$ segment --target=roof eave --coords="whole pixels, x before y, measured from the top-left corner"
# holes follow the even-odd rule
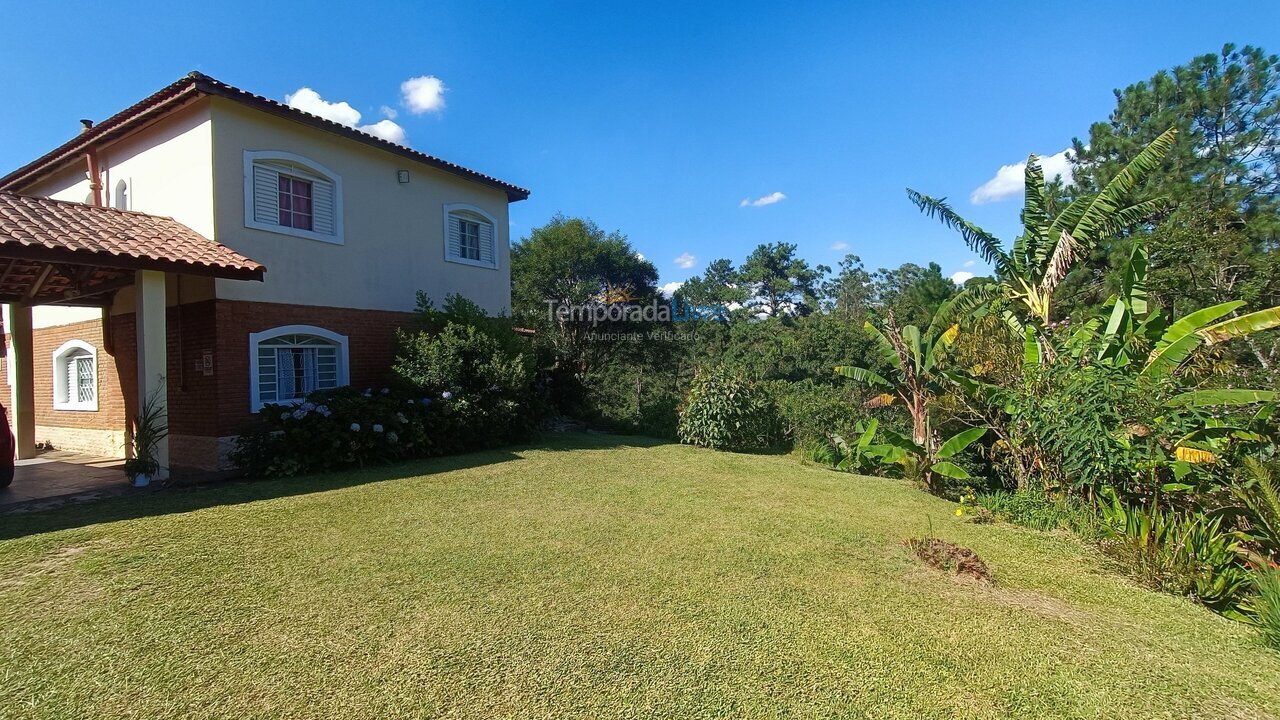
[[[459,177],[503,191],[509,203],[527,199],[530,191],[335,122],[266,99],[199,73],[192,73],[187,77],[160,90],[42,156],[0,178],[0,189],[21,192],[32,184],[62,169],[91,147],[126,134],[155,117],[166,113],[199,96],[221,97],[279,117],[340,135],[367,144]]]

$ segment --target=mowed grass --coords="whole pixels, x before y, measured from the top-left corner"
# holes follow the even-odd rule
[[[541,717],[1082,717],[1253,718],[1280,712],[1280,655],[1261,647],[1250,631],[1180,599],[1149,592],[1106,570],[1096,556],[1068,537],[963,522],[952,515],[953,506],[896,481],[845,475],[799,465],[791,458],[727,454],[624,437],[567,435],[533,448],[464,456],[338,475],[171,491],[28,516],[0,516],[0,717],[536,718]],[[928,531],[978,550],[996,574],[994,587],[962,582],[917,564],[902,550],[902,539]]]

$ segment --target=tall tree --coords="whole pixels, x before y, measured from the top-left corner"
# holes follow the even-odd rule
[[[872,277],[872,299],[879,315],[884,316],[891,312],[903,323],[923,326],[929,323],[939,308],[958,292],[955,283],[942,275],[941,266],[932,262],[925,268],[912,263],[905,263],[895,269],[880,268]]]
[[[733,306],[742,304],[746,299],[746,291],[741,287],[738,276],[738,272],[731,261],[727,259],[717,259],[709,264],[703,275],[690,278],[675,293],[676,297],[684,303],[703,306],[714,305]]]
[[[1162,164],[1133,189],[1129,199],[1138,201],[1166,194],[1178,206],[1174,214],[1155,228],[1137,228],[1133,231],[1144,238],[1153,264],[1147,291],[1171,313],[1180,314],[1239,298],[1256,308],[1280,304],[1280,135],[1280,58],[1255,47],[1227,45],[1218,53],[1204,55],[1115,92],[1116,106],[1107,121],[1092,124],[1088,139],[1074,141],[1073,185],[1064,189],[1070,194],[1088,194],[1103,186],[1153,138],[1170,126],[1180,130],[1180,140]],[[1116,290],[1129,254],[1129,240],[1105,241],[1063,285],[1077,305],[1097,305]],[[1260,335],[1249,343],[1261,365],[1274,364],[1280,346]]]
[[[818,283],[830,269],[821,265],[813,267],[796,255],[797,245],[783,242],[759,245],[748,257],[736,274],[739,282],[747,291],[746,307],[755,313],[775,317],[806,315],[817,307]]]
[[[620,329],[613,324],[594,322],[580,317],[565,317],[558,309],[598,302],[645,302],[656,297],[657,268],[639,256],[621,232],[607,233],[590,220],[556,215],[545,225],[535,229],[511,249],[512,303],[517,321],[537,329],[540,337],[550,344],[560,360],[581,371],[602,360],[616,347],[616,343],[592,341],[592,337]]]
[[[855,322],[859,324],[864,320],[871,307],[873,292],[872,277],[865,269],[859,256],[848,253],[839,263],[835,275],[821,284],[824,308],[846,322]]]

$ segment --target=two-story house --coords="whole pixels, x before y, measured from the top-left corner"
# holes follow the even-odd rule
[[[167,400],[170,466],[206,470],[224,467],[232,439],[266,403],[290,403],[317,389],[381,384],[394,356],[394,330],[410,318],[419,289],[437,302],[459,293],[493,313],[508,311],[510,300],[508,204],[529,197],[522,188],[231,86],[194,72],[99,124],[87,123],[80,135],[0,180],[0,300],[6,302],[6,374],[21,454],[32,442],[97,454],[122,454],[128,419],[149,391]],[[203,264],[188,255],[221,252],[226,258]],[[50,248],[33,255],[40,242],[14,239],[27,230]],[[168,230],[156,216],[177,222]],[[91,292],[76,283],[90,277]]]

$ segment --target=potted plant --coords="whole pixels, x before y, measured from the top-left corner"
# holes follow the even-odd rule
[[[135,487],[147,487],[160,469],[157,452],[160,441],[167,436],[168,431],[165,414],[160,409],[157,396],[154,395],[144,402],[135,418],[131,440],[132,446],[132,457],[125,460],[123,469]],[[163,392],[163,387],[156,392]]]

